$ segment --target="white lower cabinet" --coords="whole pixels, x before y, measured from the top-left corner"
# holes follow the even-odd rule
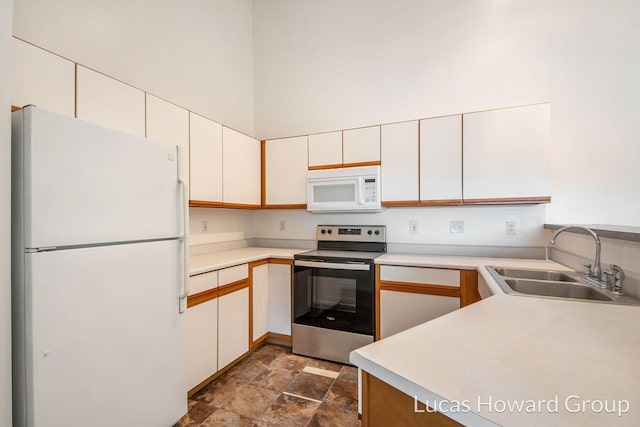
[[[291,264],[269,263],[252,266],[252,341],[255,342],[268,333],[291,336]]]
[[[218,339],[218,299],[215,298],[203,303],[190,307],[186,313],[186,322],[187,370],[187,389],[190,390],[197,386],[218,371],[218,359],[217,355]]]
[[[460,306],[459,298],[397,291],[380,290],[380,338],[384,338],[430,320],[434,319],[445,314],[458,309]]]
[[[262,264],[252,268],[252,328],[252,341],[256,341],[268,332],[268,322],[269,288],[269,264]]]
[[[268,303],[267,326],[268,331],[273,333],[285,335],[291,335],[291,265],[285,264],[274,264],[269,264],[268,291],[269,296]]]
[[[246,287],[225,295],[218,297],[218,369],[221,369],[245,353],[249,350],[249,289]]]

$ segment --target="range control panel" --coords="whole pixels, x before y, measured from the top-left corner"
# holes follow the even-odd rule
[[[370,242],[386,242],[386,226],[354,226],[332,225],[317,225],[317,240],[322,241],[347,241]]]

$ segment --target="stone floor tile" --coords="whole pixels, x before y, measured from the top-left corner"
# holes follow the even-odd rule
[[[317,400],[322,400],[333,383],[335,379],[327,377],[304,372],[300,372],[293,380],[285,390],[290,393],[301,396]]]
[[[249,357],[245,359],[239,363],[226,373],[224,376],[245,384],[251,381],[263,371],[265,370],[268,365],[263,363],[260,361]]]
[[[201,423],[201,427],[252,427],[256,424],[256,420],[240,415],[239,414],[221,409],[219,409]]]
[[[236,394],[226,403],[222,407],[222,409],[242,415],[249,418],[259,419],[265,411],[278,397],[279,393],[262,388],[249,385],[243,385],[237,389]]]
[[[265,412],[260,419],[268,424],[283,427],[303,427],[307,425],[316,410],[320,404],[312,401],[282,394]]]
[[[284,369],[274,368],[268,367],[249,384],[278,392],[283,392],[296,376],[297,372]]]
[[[229,377],[223,375],[223,376],[215,380],[193,396],[194,400],[217,407],[221,406],[233,397],[242,383],[235,378]]]
[[[362,424],[358,418],[357,411],[349,411],[324,404],[322,404],[317,410],[308,425],[308,427],[325,427],[329,426],[352,427],[358,427]]]
[[[345,365],[338,363],[324,360],[316,359],[311,359],[307,365],[308,366],[327,370],[335,372],[340,372]]]
[[[189,400],[188,405],[188,412],[186,416],[191,424],[179,424],[182,426],[200,423],[214,412],[215,412],[217,408],[213,406],[193,400]]]
[[[325,397],[324,402],[329,405],[341,408],[342,409],[352,411],[357,411],[358,407],[358,387],[357,382],[348,377],[339,377],[331,386]]]
[[[274,368],[286,369],[294,371],[301,371],[309,362],[310,358],[292,354],[282,353],[275,358],[269,365],[269,367]]]

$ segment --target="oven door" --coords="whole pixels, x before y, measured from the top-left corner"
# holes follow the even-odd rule
[[[295,260],[294,265],[295,276],[293,298],[294,323],[298,324],[374,336],[375,328],[374,305],[374,266],[372,262],[327,262],[312,260]]]

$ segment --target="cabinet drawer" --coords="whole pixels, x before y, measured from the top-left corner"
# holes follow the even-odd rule
[[[222,286],[248,278],[248,264],[244,264],[219,270],[218,271],[218,282],[219,286]]]
[[[431,268],[414,267],[394,266],[384,265],[380,267],[380,281],[413,283],[460,287],[460,271],[454,270]]]
[[[195,294],[211,289],[218,287],[218,272],[216,271],[207,273],[201,274],[189,277],[189,295]]]

